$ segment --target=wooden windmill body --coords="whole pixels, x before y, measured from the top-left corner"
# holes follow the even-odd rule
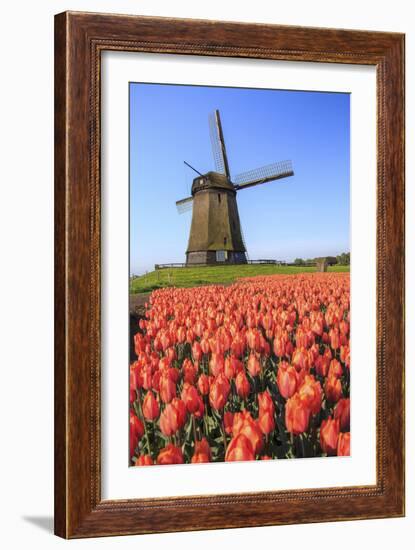
[[[191,265],[232,264],[242,264],[247,263],[247,252],[242,233],[236,198],[237,191],[246,188],[293,175],[292,165],[290,161],[284,161],[238,175],[232,183],[229,168],[219,112],[217,109],[209,118],[213,153],[217,170],[201,174],[193,180],[191,196],[176,202],[179,212],[185,211],[192,207],[192,220],[188,244],[186,252],[186,264]]]

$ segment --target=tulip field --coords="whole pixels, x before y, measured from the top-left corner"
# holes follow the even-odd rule
[[[189,288],[163,288],[152,292],[145,307],[145,315],[138,321],[134,337],[135,359],[130,365],[130,466],[276,459],[333,456],[348,456],[350,452],[350,274],[333,272],[262,276],[240,279],[228,286],[214,285]]]

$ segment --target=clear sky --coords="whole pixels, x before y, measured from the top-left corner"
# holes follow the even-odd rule
[[[215,169],[211,149],[207,114],[219,108],[232,178],[239,173],[281,160],[292,159],[295,176],[239,191],[237,197],[240,219],[250,259],[266,258],[290,261],[298,257],[309,258],[325,255],[335,255],[349,250],[350,107],[349,94],[335,93],[130,83],[130,271],[136,275],[153,270],[155,263],[184,262],[191,221],[191,212],[179,215],[174,202],[190,195],[191,184],[196,174],[183,164],[184,159],[203,173]]]

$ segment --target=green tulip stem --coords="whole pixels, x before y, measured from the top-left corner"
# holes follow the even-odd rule
[[[224,446],[225,456],[227,451],[227,447],[226,430],[225,432],[223,417],[220,424],[220,426],[223,438],[224,444]]]
[[[193,413],[191,416],[191,418],[193,431],[193,435],[195,443],[197,442],[196,426],[195,417]]]
[[[145,419],[143,413],[142,409],[140,395],[137,401],[138,403],[139,416],[140,416],[143,423],[147,445],[148,454],[152,457],[152,453],[150,441]]]

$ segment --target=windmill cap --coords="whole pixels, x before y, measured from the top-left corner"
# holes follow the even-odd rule
[[[231,190],[236,192],[233,185],[228,179],[226,175],[221,173],[211,171],[201,176],[199,176],[193,180],[192,189],[192,195],[200,191],[212,188],[219,189]]]

